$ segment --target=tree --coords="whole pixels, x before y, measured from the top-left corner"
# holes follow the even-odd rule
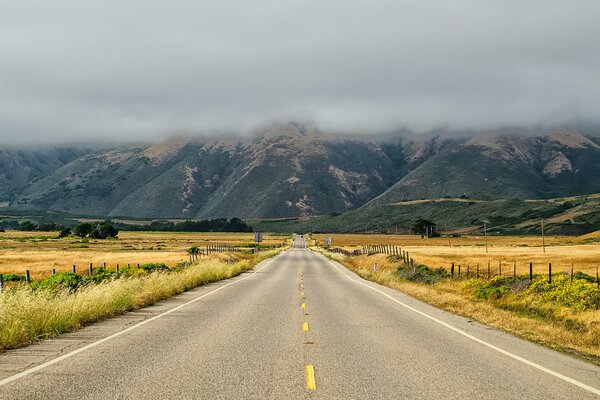
[[[25,221],[19,224],[19,230],[24,231],[35,231],[37,228],[37,226],[33,223],[30,221]]]
[[[195,245],[188,249],[188,254],[190,254],[190,261],[193,262],[198,259],[198,255],[200,252],[200,248],[196,245]]]
[[[58,238],[62,238],[67,237],[71,235],[71,229],[67,227],[64,227],[64,228],[60,230]]]
[[[113,238],[117,237],[119,231],[115,227],[110,224],[106,222],[95,222],[91,223],[84,223],[79,225],[73,229],[73,234],[80,237],[84,238],[101,239]]]
[[[427,219],[418,219],[413,225],[411,229],[414,233],[419,234],[422,238],[426,237],[431,238],[429,237],[439,236],[439,234],[436,230],[436,223],[433,222]]]

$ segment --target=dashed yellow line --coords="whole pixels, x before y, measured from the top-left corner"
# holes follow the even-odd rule
[[[316,390],[315,370],[313,365],[307,365],[305,366],[306,378],[306,385],[308,390],[312,391]]]
[[[306,303],[302,303],[301,306],[302,309],[306,309]]]
[[[301,291],[300,295],[303,296],[305,295],[304,291]]]
[[[302,327],[303,331],[309,331],[309,326],[308,322],[303,322],[303,326]]]

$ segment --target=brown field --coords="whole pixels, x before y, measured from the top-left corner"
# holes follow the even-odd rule
[[[77,238],[56,239],[57,232],[23,232],[11,231],[0,233],[0,273],[14,273],[23,274],[25,269],[29,269],[33,278],[38,279],[49,275],[54,267],[59,272],[71,270],[71,266],[75,264],[79,271],[83,271],[92,263],[96,266],[106,264],[111,267],[118,263],[122,266],[127,264],[162,263],[173,266],[178,262],[188,260],[187,249],[193,245],[204,246],[208,244],[223,243],[235,246],[254,242],[254,233],[185,233],[163,232],[121,232],[117,240],[84,240]],[[278,236],[265,234],[263,244],[281,244],[290,238],[284,236]]]
[[[502,275],[512,274],[515,261],[518,274],[528,273],[530,261],[536,273],[548,273],[548,263],[552,263],[553,273],[570,272],[572,264],[575,272],[580,271],[594,276],[600,263],[600,243],[585,244],[585,240],[597,237],[593,234],[577,237],[558,236],[546,237],[546,253],[544,254],[540,237],[524,236],[488,236],[488,250],[486,254],[485,237],[439,238],[423,239],[415,235],[373,235],[339,234],[331,235],[317,234],[312,237],[322,244],[327,236],[332,236],[333,246],[353,250],[366,245],[387,244],[398,246],[407,251],[416,262],[436,268],[441,267],[449,269],[454,262],[456,271],[461,264],[461,272],[466,273],[468,267],[470,273],[475,273],[478,262],[480,266],[480,273],[486,275],[489,261],[492,276],[498,274],[502,262]]]

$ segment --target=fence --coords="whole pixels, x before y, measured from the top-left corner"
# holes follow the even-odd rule
[[[241,252],[241,249],[231,245],[223,243],[202,246],[204,247],[194,246],[188,250],[190,257],[190,263],[198,260],[201,255],[207,256],[213,253],[226,253]],[[23,281],[27,284],[32,283],[31,273],[29,269],[25,269],[24,275],[14,274],[0,274],[0,291],[2,291],[6,283],[10,281],[15,281],[19,282]],[[91,263],[78,274],[79,270],[74,263],[71,267],[70,272],[74,274],[90,276],[97,272],[98,268],[93,265],[93,263]],[[129,269],[133,266],[139,270],[142,265],[139,263],[128,263],[126,267]],[[121,267],[119,264],[115,264],[114,270],[117,274],[121,272]],[[56,268],[52,268],[49,275],[56,275]],[[106,261],[100,267],[108,271]],[[5,275],[10,276],[9,280],[7,280]],[[255,252],[253,248],[251,252]]]
[[[450,266],[450,274],[451,278],[461,278],[490,279],[496,276],[512,276],[515,280],[517,277],[517,264],[515,260],[512,265],[506,266],[510,269],[504,269],[505,273],[503,275],[503,262],[499,260],[497,269],[492,267],[490,259],[488,260],[486,268],[482,271],[478,262],[472,269],[470,264],[466,264],[466,271],[461,268],[461,264],[452,263]],[[399,257],[406,268],[410,268],[414,270],[416,266],[414,259],[410,257],[409,252],[402,249],[401,247],[387,244],[379,244],[377,245],[368,245],[353,251],[352,252],[342,248],[331,248],[325,247],[326,250],[336,253],[352,256],[379,254],[383,254]],[[552,263],[548,263],[548,282],[552,284],[552,280],[556,273],[553,274]],[[533,269],[534,263],[530,262],[528,266],[528,275],[529,281],[533,280],[534,274]],[[595,283],[599,291],[600,289],[600,274],[599,267],[596,266]],[[570,274],[570,283],[578,275],[571,264]]]

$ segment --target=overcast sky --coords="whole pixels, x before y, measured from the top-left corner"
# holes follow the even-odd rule
[[[311,121],[321,128],[342,131],[382,131],[402,126],[423,130],[438,126],[463,127],[487,127],[501,125],[553,124],[574,120],[598,121],[600,116],[600,1],[506,0],[427,1],[277,0],[212,0],[126,1],[0,0],[0,144],[15,143],[151,139],[165,135],[207,133],[223,130],[245,131],[273,120]]]

